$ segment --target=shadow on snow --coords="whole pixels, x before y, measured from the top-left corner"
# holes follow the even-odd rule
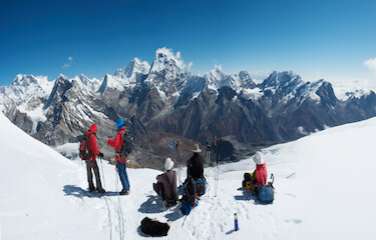
[[[85,189],[82,188],[74,185],[65,185],[63,188],[63,192],[64,192],[66,196],[73,196],[79,198],[87,197],[92,198],[96,198],[104,196],[118,196],[119,194],[118,192],[114,192],[108,191],[106,193],[90,192]]]

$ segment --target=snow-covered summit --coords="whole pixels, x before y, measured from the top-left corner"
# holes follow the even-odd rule
[[[273,89],[291,87],[295,87],[300,85],[304,83],[301,77],[293,72],[291,71],[286,71],[280,72],[274,71],[268,76],[269,77],[262,82],[263,88],[269,88]]]
[[[97,91],[102,81],[96,78],[90,78],[83,74],[81,74],[79,75],[74,77],[72,80],[75,84],[79,84],[78,85],[83,91],[88,92],[93,92]]]
[[[256,87],[255,83],[248,72],[243,70],[238,73],[232,74],[227,74],[225,73],[220,65],[216,65],[209,73],[204,76],[207,80],[208,87],[211,89],[217,90],[218,89],[225,86],[233,88],[235,91],[239,92],[246,89],[252,89]]]
[[[113,74],[106,74],[99,88],[99,92],[103,93],[106,89],[113,90],[117,90],[122,91],[126,89],[133,88],[139,81],[143,80],[144,76],[148,74],[150,70],[150,66],[148,62],[139,59],[139,58],[135,58],[124,68],[120,68]]]
[[[48,81],[48,77],[42,76],[37,77],[32,75],[21,74],[17,74],[15,78],[9,87],[5,91],[7,95],[17,102],[20,101],[24,101],[32,97],[42,97],[46,95],[51,91],[54,82]]]
[[[189,70],[190,64],[186,64],[183,60],[180,52],[178,52],[174,53],[173,50],[165,47],[156,50],[155,57],[155,58],[151,67],[150,72],[156,74],[162,74],[167,80],[171,80],[177,78],[180,74],[184,74],[185,73]]]
[[[134,58],[128,65],[124,70],[125,75],[124,77],[128,79],[131,79],[135,81],[137,80],[137,74],[148,74],[150,70],[150,64],[146,61],[141,60],[138,58]]]
[[[36,108],[43,101],[40,99],[46,98],[51,91],[54,82],[48,81],[47,77],[41,76],[35,77],[37,76],[30,75],[18,74],[12,83],[8,86],[2,88],[0,96],[0,110],[4,110],[13,108],[17,108],[18,106],[23,105],[23,108],[32,110]],[[30,105],[26,108],[25,105]]]

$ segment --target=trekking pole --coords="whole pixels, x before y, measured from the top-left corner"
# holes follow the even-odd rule
[[[181,226],[182,228],[184,226],[188,215],[187,214],[184,218],[184,219]]]
[[[234,213],[234,231],[238,231],[239,229],[239,225],[237,213]]]
[[[111,212],[109,204],[108,199],[104,197],[105,203],[107,210],[107,215],[110,228],[109,233],[109,239],[112,240],[112,228],[113,230],[112,223],[112,219]],[[103,171],[102,161],[102,158],[99,157],[100,167],[101,174],[103,179],[103,186],[107,186],[105,184],[104,169]]]
[[[219,180],[219,158],[218,149],[216,149],[216,167],[215,182],[215,197],[217,197],[218,188]]]

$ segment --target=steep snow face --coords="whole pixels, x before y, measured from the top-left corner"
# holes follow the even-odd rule
[[[81,200],[67,197],[63,189],[73,189],[66,186],[73,186],[81,180],[78,166],[72,163],[50,148],[34,139],[15,126],[4,116],[0,112],[0,139],[1,169],[0,182],[2,190],[0,194],[0,238],[5,239],[54,239],[58,238],[65,239],[89,238],[105,239],[108,235],[102,231],[101,224],[106,216],[101,213],[100,208],[104,206],[88,201],[82,205]]]

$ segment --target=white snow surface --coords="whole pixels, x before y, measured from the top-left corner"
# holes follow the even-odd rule
[[[315,133],[294,142],[274,146],[263,150],[270,172],[275,174],[275,202],[271,205],[260,205],[237,189],[241,184],[243,173],[253,169],[254,165],[250,159],[231,164],[226,164],[219,167],[206,169],[206,176],[209,182],[207,194],[201,198],[199,206],[194,209],[188,217],[181,217],[176,209],[163,210],[151,187],[159,171],[148,169],[128,169],[131,186],[131,195],[118,197],[113,191],[120,190],[118,178],[113,166],[99,162],[104,171],[102,178],[105,187],[109,193],[102,197],[86,194],[85,168],[82,161],[69,161],[47,146],[30,137],[12,124],[0,113],[0,153],[2,157],[0,180],[1,185],[0,200],[0,226],[3,239],[144,239],[137,230],[140,221],[146,216],[164,221],[170,220],[171,229],[168,236],[162,239],[313,239],[375,239],[376,231],[374,227],[376,192],[373,186],[376,167],[374,159],[374,132],[376,132],[376,118]],[[240,231],[233,232],[233,215],[238,212]],[[184,179],[184,169],[177,169],[179,182]],[[217,170],[219,173],[217,197],[215,195]]]

